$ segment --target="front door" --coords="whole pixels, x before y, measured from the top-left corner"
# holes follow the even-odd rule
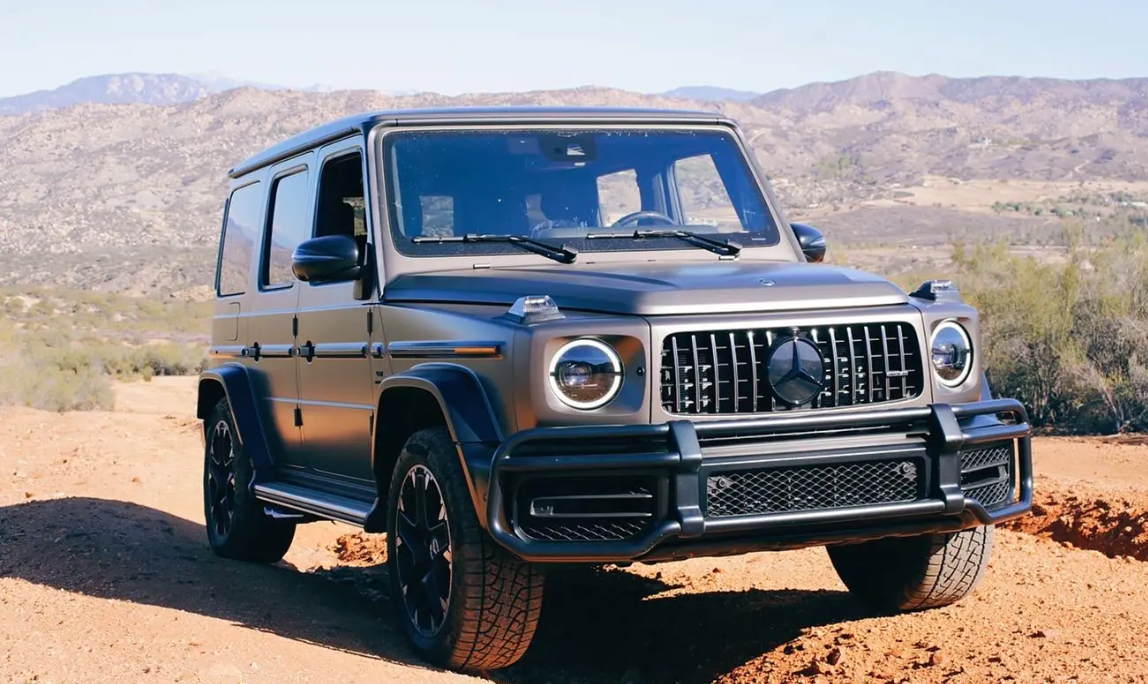
[[[356,283],[300,284],[297,346],[299,350],[298,367],[304,450],[311,467],[323,474],[372,482],[370,455],[374,409],[374,391],[370,346],[373,328],[377,326],[370,303],[354,299]],[[344,235],[356,238],[364,257],[368,248],[368,226],[364,209],[364,166],[362,149],[356,140],[334,143],[320,150],[314,236]]]
[[[297,341],[295,317],[301,289],[290,268],[295,247],[306,238],[311,224],[309,154],[276,165],[270,172],[270,192],[262,243],[257,269],[258,296],[253,299],[255,305],[248,317],[248,357],[254,359],[251,365],[262,387],[257,388],[268,403],[267,412],[280,443],[274,446],[276,464],[285,467],[306,467],[306,461],[301,442],[299,392],[296,351]]]

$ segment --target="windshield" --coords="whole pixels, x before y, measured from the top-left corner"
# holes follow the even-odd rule
[[[586,252],[633,250],[697,250],[700,243],[667,235],[632,236],[635,231],[658,234],[685,231],[735,242],[744,249],[776,245],[780,238],[771,213],[732,133],[722,130],[637,128],[624,129],[396,131],[384,137],[385,172],[391,228],[396,249],[409,256],[489,255],[523,253],[521,241],[461,240],[463,236],[518,236]],[[440,237],[456,239],[452,241],[427,240]]]

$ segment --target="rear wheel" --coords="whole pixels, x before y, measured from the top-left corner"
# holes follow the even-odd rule
[[[204,507],[209,546],[214,553],[222,557],[260,563],[275,563],[283,557],[291,545],[295,532],[296,524],[270,518],[263,511],[263,507],[250,490],[253,466],[238,440],[230,408],[225,398],[217,403],[205,424]]]
[[[989,563],[995,527],[988,525],[953,533],[943,533],[883,539],[864,543],[828,547],[828,554],[839,576],[848,589],[862,601],[881,611],[910,611],[951,605],[969,595],[979,584]]]
[[[388,564],[393,604],[410,643],[421,657],[437,665],[465,671],[494,670],[512,665],[524,655],[533,637],[541,611],[544,578],[539,568],[514,558],[493,542],[479,524],[454,446],[445,427],[424,429],[411,436],[398,460],[389,490],[387,528]]]

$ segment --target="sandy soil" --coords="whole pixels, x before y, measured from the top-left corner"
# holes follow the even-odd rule
[[[427,668],[414,660],[391,623],[378,542],[340,524],[304,525],[284,563],[269,568],[215,559],[206,547],[200,497],[200,442],[192,412],[193,384],[186,379],[163,379],[119,387],[117,412],[56,415],[13,408],[0,413],[0,682],[459,682],[480,680]],[[489,678],[497,682],[615,683],[914,682],[1148,682],[1148,480],[1148,444],[1131,440],[1040,439],[1036,447],[1039,512],[1011,530],[1000,530],[988,578],[970,599],[946,609],[892,617],[868,614],[846,594],[821,549],[595,571],[573,569],[551,576],[541,630],[525,661]]]

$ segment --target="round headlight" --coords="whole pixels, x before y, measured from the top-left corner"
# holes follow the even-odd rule
[[[615,350],[603,342],[593,339],[579,339],[567,343],[554,356],[551,362],[549,372],[551,388],[564,403],[574,408],[586,410],[598,408],[606,404],[616,396],[622,384],[623,371],[621,361]]]
[[[968,376],[972,366],[972,349],[969,335],[965,329],[954,321],[945,321],[939,325],[933,333],[930,345],[930,354],[934,372],[940,383],[948,387],[955,387],[963,383]]]

